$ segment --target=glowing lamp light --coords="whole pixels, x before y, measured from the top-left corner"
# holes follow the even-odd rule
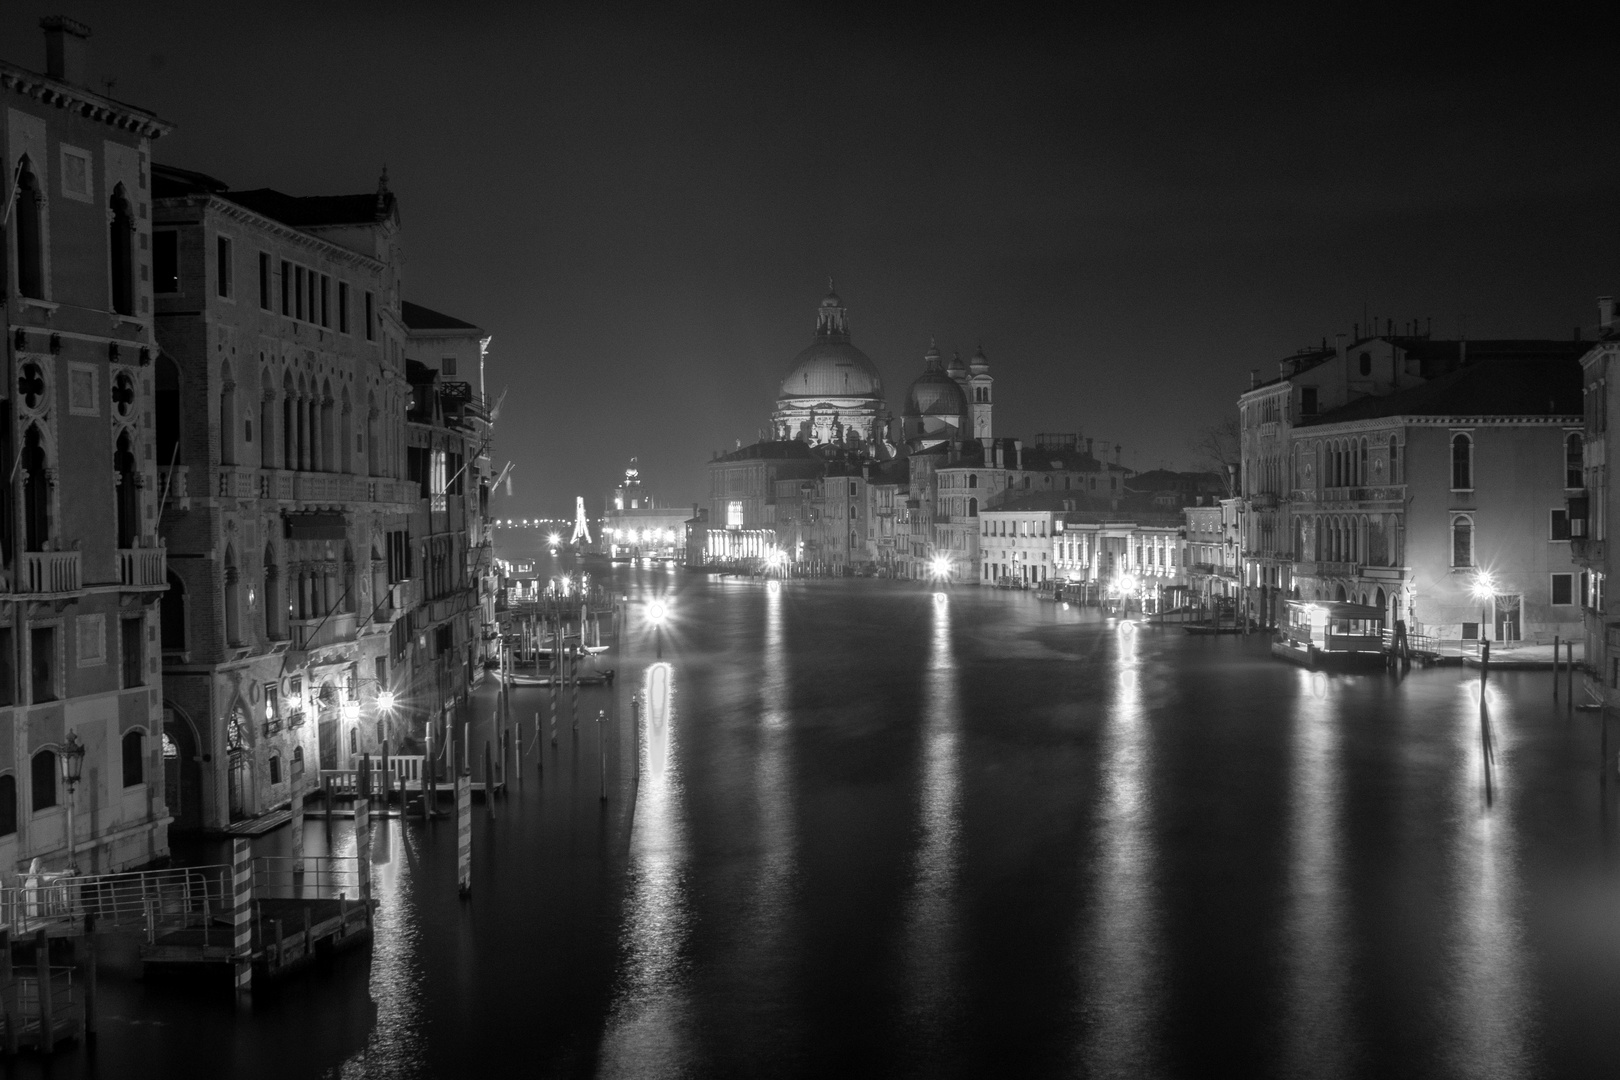
[[[270,721],[274,719],[274,711],[272,702],[267,694],[264,705],[265,721]]]
[[[394,693],[392,691],[384,690],[379,693],[377,700],[379,708],[385,712],[390,712],[394,709],[396,700]]]
[[[944,578],[949,576],[951,569],[951,561],[949,557],[944,555],[936,555],[931,559],[930,566],[932,575],[937,578]]]
[[[1118,588],[1123,595],[1134,595],[1138,588],[1138,582],[1134,576],[1128,574],[1122,576],[1118,582]]]
[[[933,593],[933,599],[936,605],[942,605],[948,602],[948,595],[941,591]]]
[[[352,722],[358,720],[360,713],[360,708],[358,702],[349,701],[342,704],[342,715],[344,720]]]
[[[560,545],[560,534],[556,532],[549,532],[547,538],[548,544],[553,547]]]
[[[1488,600],[1494,598],[1497,590],[1493,577],[1489,572],[1481,571],[1476,577],[1471,587],[1471,591],[1476,598],[1482,600]]]
[[[668,606],[663,601],[653,601],[648,606],[646,611],[647,617],[650,621],[656,624],[662,623],[668,616],[669,612]]]

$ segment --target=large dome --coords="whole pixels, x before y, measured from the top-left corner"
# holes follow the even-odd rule
[[[911,386],[905,403],[903,415],[908,417],[943,416],[967,417],[969,410],[967,399],[958,383],[947,374],[936,367],[929,367]]]
[[[799,353],[781,385],[781,398],[883,398],[881,378],[873,362],[860,350],[848,342],[822,337]]]

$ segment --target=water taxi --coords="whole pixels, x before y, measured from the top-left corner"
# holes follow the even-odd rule
[[[1286,602],[1285,619],[1271,648],[1275,656],[1313,668],[1376,668],[1386,663],[1383,636],[1384,611],[1378,607],[1339,601],[1290,601]]]

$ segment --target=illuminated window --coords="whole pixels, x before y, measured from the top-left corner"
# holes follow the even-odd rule
[[[738,529],[742,527],[744,521],[743,502],[739,500],[732,500],[727,503],[727,528]]]
[[[1452,440],[1452,490],[1472,490],[1474,486],[1472,475],[1472,440],[1467,434],[1457,433]]]

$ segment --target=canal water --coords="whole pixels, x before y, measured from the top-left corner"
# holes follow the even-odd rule
[[[1554,701],[1549,673],[1492,673],[1485,696],[1495,756],[1487,805],[1477,671],[1452,668],[1348,676],[1313,674],[1272,659],[1261,637],[1200,638],[1040,602],[1031,594],[868,580],[749,581],[645,567],[614,570],[631,626],[612,687],[581,690],[578,732],[565,694],[553,746],[549,691],[514,690],[509,711],[531,744],[538,710],[544,731],[511,793],[474,811],[474,892],[457,897],[454,822],[374,824],[379,909],[376,945],[238,1007],[223,988],[137,983],[129,948],[108,944],[101,1039],[51,1062],[51,1076],[416,1077],[478,1075],[642,1077],[1009,1076],[1611,1077],[1620,1075],[1620,882],[1613,763],[1604,775],[1598,717]],[[497,709],[488,687],[479,695],[476,749]],[[642,617],[654,597],[670,602],[670,620],[656,631]],[[629,697],[650,690],[654,704],[636,718]],[[353,850],[342,822],[329,844]],[[259,843],[276,853],[286,830]]]

